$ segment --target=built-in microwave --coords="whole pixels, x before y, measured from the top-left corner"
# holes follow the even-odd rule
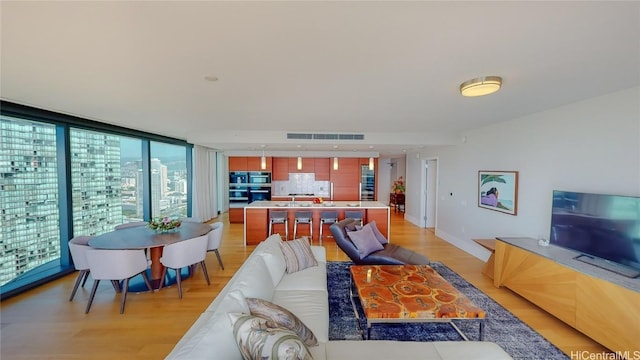
[[[268,187],[259,187],[255,186],[249,188],[249,201],[250,203],[256,201],[267,201],[271,200],[271,189]]]
[[[249,180],[248,180],[250,184],[260,184],[267,185],[271,184],[271,173],[269,172],[249,172],[248,175]]]
[[[248,182],[248,173],[246,172],[230,172],[229,175],[229,184],[247,184]]]

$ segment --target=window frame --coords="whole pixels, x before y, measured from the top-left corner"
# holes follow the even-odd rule
[[[73,214],[71,172],[70,133],[71,128],[102,132],[115,135],[139,139],[142,143],[142,152],[143,174],[145,185],[143,189],[143,203],[144,219],[149,221],[151,211],[150,172],[150,145],[152,141],[185,147],[187,174],[187,214],[191,217],[192,209],[192,179],[193,174],[192,161],[193,145],[184,140],[118,126],[74,116],[15,103],[0,99],[0,114],[18,119],[56,125],[56,154],[58,165],[59,222],[60,228],[60,257],[58,262],[54,260],[33,269],[2,286],[0,293],[0,301],[66,275],[75,271],[68,248],[68,242],[73,236]]]

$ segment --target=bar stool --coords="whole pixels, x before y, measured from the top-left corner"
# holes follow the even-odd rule
[[[311,242],[312,242],[313,234],[313,225],[312,212],[310,211],[295,211],[294,234],[294,239],[297,239],[297,230],[298,224],[304,224],[309,225],[310,241]]]
[[[338,222],[338,212],[336,211],[322,211],[320,215],[320,219],[319,240],[319,244],[322,245],[323,237],[323,225],[328,224],[332,224]]]
[[[345,210],[345,218],[350,218],[356,220],[357,224],[358,225],[362,226],[363,224],[363,220],[364,216],[362,211],[360,210],[353,211]]]
[[[289,236],[288,235],[288,211],[284,210],[269,210],[269,236],[271,236],[273,231],[273,226],[277,224],[282,224],[285,228],[285,236],[284,240],[288,240]]]

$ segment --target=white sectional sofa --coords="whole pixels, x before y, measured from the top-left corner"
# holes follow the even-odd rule
[[[276,234],[261,242],[224,288],[178,343],[166,359],[219,359],[224,360],[243,359],[233,334],[233,326],[229,318],[228,313],[250,313],[245,298],[260,298],[282,306],[297,316],[316,335],[319,345],[308,347],[313,359],[401,359],[485,359],[489,360],[511,359],[496,343],[471,341],[445,342],[356,341],[328,341],[329,313],[325,248],[313,245],[311,249],[319,265],[290,274],[287,273],[284,256],[280,248],[280,236]]]

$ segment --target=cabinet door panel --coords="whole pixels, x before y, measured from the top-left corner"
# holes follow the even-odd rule
[[[300,169],[297,168],[298,158],[296,157],[292,157],[294,158],[289,158],[289,168],[288,172],[291,173],[314,173],[315,171],[315,167],[314,158],[302,158],[302,168]]]
[[[315,179],[318,181],[330,181],[330,165],[332,161],[328,158],[315,158]]]
[[[248,169],[248,164],[247,157],[230,157],[228,158],[229,164],[229,171],[247,171]]]
[[[264,169],[261,168],[261,157],[248,157],[247,160],[248,165],[247,166],[249,171],[272,171],[272,158],[270,157],[266,157],[266,168]]]
[[[272,161],[272,181],[288,181],[289,165],[289,158],[274,157]]]
[[[340,158],[339,161],[339,169],[334,171],[331,167],[330,174],[330,179],[334,186],[352,186],[356,187],[356,194],[360,178],[360,172],[359,159],[355,158]]]
[[[498,270],[494,276],[494,284],[503,285],[537,305],[575,328],[576,296],[575,291],[576,273],[553,261],[524,250],[506,244],[500,241],[496,241],[496,266]]]
[[[577,329],[587,334],[595,340],[614,351],[623,351],[634,350],[640,352],[640,345],[639,341],[640,327],[640,293],[632,291],[606,281],[579,273],[577,288],[577,307],[576,311]]]

